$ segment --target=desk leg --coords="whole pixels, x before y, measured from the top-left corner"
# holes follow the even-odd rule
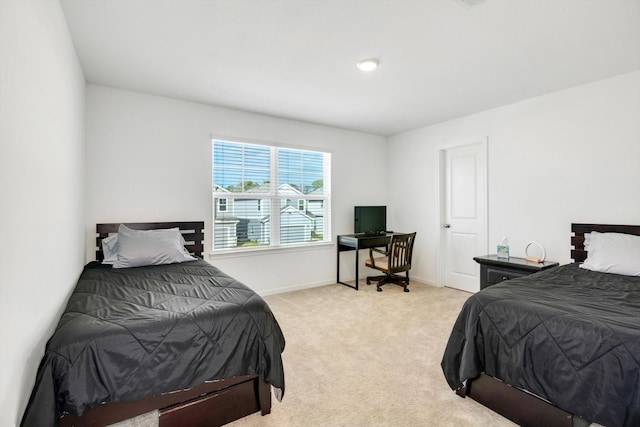
[[[340,284],[340,246],[338,243],[337,248],[337,277],[336,282]]]
[[[355,290],[359,290],[359,250],[357,247],[355,250]]]
[[[344,282],[340,281],[340,245],[338,245],[337,254],[337,283],[352,288],[356,290],[358,290],[358,250],[357,248],[355,249],[356,253],[356,281],[355,286],[353,286]]]

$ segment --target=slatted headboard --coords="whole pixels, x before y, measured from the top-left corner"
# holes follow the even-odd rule
[[[574,247],[571,251],[571,258],[576,262],[584,262],[587,256],[587,252],[584,247],[584,234],[592,231],[601,232],[611,232],[640,235],[640,225],[622,225],[600,224],[572,224],[571,229],[573,235],[571,238],[571,245]]]
[[[179,228],[186,242],[185,247],[191,254],[202,259],[204,244],[204,222],[165,222],[143,223],[121,223],[132,229],[141,230],[175,228]],[[100,261],[104,259],[104,255],[102,249],[102,240],[112,234],[117,233],[120,223],[106,223],[104,224],[96,224],[96,260]]]

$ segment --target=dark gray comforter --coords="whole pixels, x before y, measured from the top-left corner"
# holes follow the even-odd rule
[[[577,264],[570,264],[492,286],[470,297],[464,306],[454,326],[442,360],[442,367],[448,383],[453,390],[461,387],[463,382],[484,372],[509,384],[531,392],[550,401],[562,409],[591,421],[610,427],[623,426],[640,426],[640,277],[635,277],[598,273],[578,268]]]
[[[22,421],[22,426],[56,426],[63,411],[77,416],[104,402],[131,401],[195,386],[207,380],[257,374],[284,393],[284,375],[281,357],[285,342],[281,329],[265,301],[250,289],[204,261],[200,260],[179,264],[121,269],[116,269],[93,262],[86,266],[71,297],[53,336],[49,341],[39,369],[31,398]]]

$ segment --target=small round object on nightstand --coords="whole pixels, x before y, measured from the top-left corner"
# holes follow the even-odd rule
[[[529,242],[525,248],[525,255],[527,260],[530,261],[540,263],[544,262],[544,260],[546,256],[546,252],[543,246],[540,244],[536,242]],[[541,257],[534,257],[529,255],[529,248],[533,245],[534,245],[538,247],[542,253]]]

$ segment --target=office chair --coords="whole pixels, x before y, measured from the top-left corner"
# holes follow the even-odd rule
[[[382,291],[381,286],[387,283],[393,283],[403,287],[405,292],[409,292],[409,271],[411,267],[412,253],[416,232],[405,234],[393,234],[386,251],[376,248],[370,248],[369,253],[369,259],[365,263],[366,266],[381,271],[385,275],[377,276],[367,276],[366,281],[367,285],[371,285],[371,281],[375,281],[378,293]],[[384,255],[383,257],[374,257],[374,252]],[[396,273],[405,272],[405,277],[401,276]]]

